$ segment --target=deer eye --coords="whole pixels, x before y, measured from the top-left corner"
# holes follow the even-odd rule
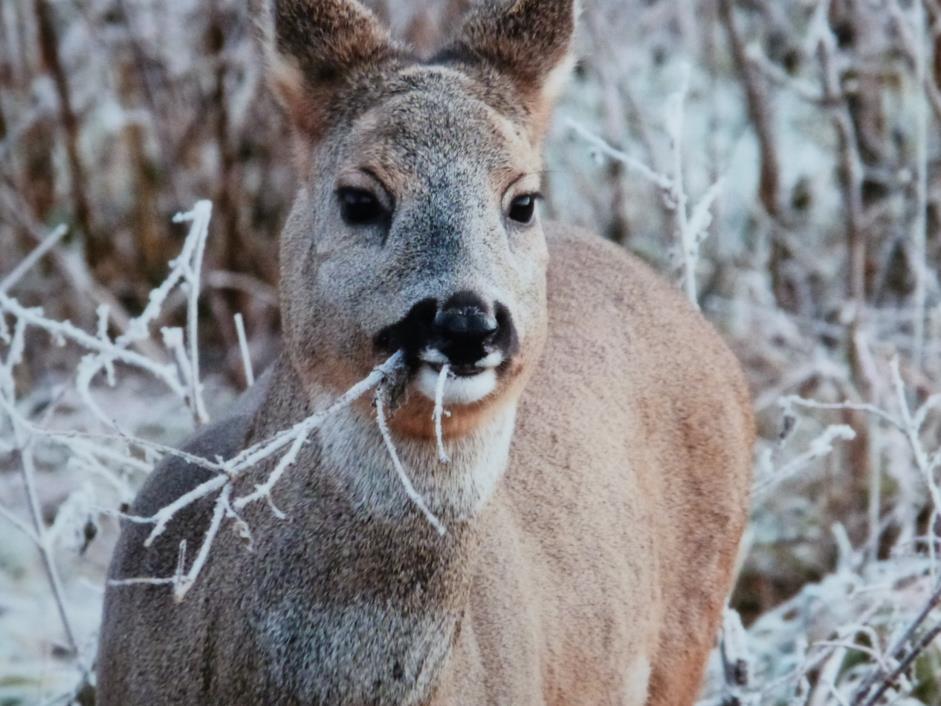
[[[538,195],[534,194],[526,194],[515,198],[512,202],[508,214],[510,219],[522,224],[530,224],[533,219],[535,211],[535,206]]]
[[[345,187],[337,191],[342,219],[349,225],[356,226],[372,225],[383,221],[386,215],[385,209],[376,196],[365,190]]]

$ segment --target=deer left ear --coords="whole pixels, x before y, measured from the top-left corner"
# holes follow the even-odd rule
[[[346,84],[358,76],[379,71],[384,64],[397,55],[397,50],[387,31],[370,11],[356,0],[255,0],[257,22],[260,28],[266,56],[268,82],[300,133],[315,139],[322,137],[335,102]]]
[[[441,61],[455,61],[472,69],[484,67],[510,80],[515,93],[515,98],[525,111],[530,132],[536,140],[542,138],[553,106],[574,66],[573,40],[579,9],[579,0],[485,0],[470,11],[454,41],[438,55]]]

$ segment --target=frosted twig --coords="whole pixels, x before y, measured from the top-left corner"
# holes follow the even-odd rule
[[[682,254],[685,291],[692,304],[698,308],[698,298],[696,292],[695,270],[698,260],[700,247],[707,234],[712,217],[710,210],[721,190],[722,178],[712,184],[696,203],[690,213],[684,185],[684,176],[682,140],[686,96],[688,91],[689,71],[687,66],[679,88],[673,96],[668,114],[668,131],[670,135],[673,172],[670,176],[659,173],[621,150],[617,149],[575,121],[569,119],[567,124],[574,132],[587,141],[602,154],[623,164],[657,186],[663,193],[668,206],[673,212],[676,225],[676,234]]]
[[[177,575],[171,578],[137,578],[117,579],[110,582],[112,586],[151,585],[172,585],[175,599],[181,601],[193,585],[206,562],[212,545],[226,516],[234,519],[243,535],[250,536],[250,529],[236,512],[250,503],[262,499],[268,500],[277,517],[285,517],[271,502],[271,491],[288,468],[295,462],[300,450],[312,431],[318,427],[329,417],[380,384],[401,367],[404,356],[401,351],[396,353],[329,406],[325,411],[313,414],[292,427],[246,449],[231,460],[218,462],[213,466],[224,471],[197,486],[148,517],[124,515],[125,520],[137,523],[155,525],[145,541],[145,546],[150,546],[163,532],[179,511],[218,491],[211,520],[192,565],[184,572],[185,546],[181,546]],[[231,501],[233,479],[288,445],[290,445],[266,480],[256,486],[253,492]],[[377,410],[383,435],[397,471],[409,496],[425,514],[429,521],[441,534],[445,528],[429,510],[406,476],[389,437],[380,397],[377,397]]]
[[[871,404],[846,402],[832,403],[825,403],[793,396],[784,398],[781,402],[786,411],[793,406],[824,410],[845,410],[860,411],[878,418],[902,433],[911,452],[915,463],[929,492],[934,512],[941,512],[941,492],[934,477],[934,471],[941,463],[941,454],[929,455],[921,442],[920,433],[929,412],[940,403],[936,396],[929,397],[921,407],[913,413],[907,401],[905,386],[900,373],[898,357],[894,357],[890,363],[893,389],[899,411],[897,416]]]
[[[61,580],[53,553],[53,548],[43,521],[35,483],[35,469],[33,463],[31,440],[17,433],[16,422],[11,419],[17,439],[17,449],[14,454],[20,468],[27,497],[27,504],[33,525],[34,534],[48,582],[56,605],[70,651],[75,657],[83,674],[87,675],[88,670],[81,657],[77,637],[65,601]]]
[[[184,384],[192,391],[192,383],[195,373],[192,368],[192,365],[187,353],[183,330],[178,327],[166,327],[161,329],[161,334],[164,345],[171,354],[176,363],[180,377]]]
[[[124,586],[147,585],[155,586],[168,585],[174,585],[178,582],[176,576],[163,578],[153,577],[141,577],[117,579],[112,579],[108,580],[108,585],[117,587]]]
[[[184,243],[180,253],[175,259],[170,262],[170,271],[164,281],[156,288],[150,292],[146,306],[140,314],[132,319],[127,328],[126,332],[116,339],[115,343],[120,347],[125,346],[133,341],[149,338],[149,327],[158,317],[169,294],[185,277],[180,263],[192,259],[197,246],[197,238],[205,232],[195,228],[201,222],[195,221]],[[194,210],[199,207],[206,202],[201,201],[194,206]],[[181,219],[183,214],[178,214],[174,220]]]
[[[916,411],[912,418],[912,423],[919,431],[924,425],[928,414],[936,408],[941,408],[941,393],[937,393],[928,397]]]
[[[215,511],[220,512],[218,503],[224,503],[226,512],[220,517],[219,522],[227,515],[237,518],[236,512],[252,502],[263,499],[271,501],[271,492],[284,473],[296,460],[299,451],[313,430],[322,425],[325,420],[378,385],[401,366],[404,356],[398,351],[324,410],[311,415],[294,426],[248,448],[229,460],[214,463],[202,458],[203,465],[219,471],[218,475],[203,482],[150,516],[137,516],[125,515],[124,519],[135,523],[155,525],[145,541],[145,546],[149,546],[162,534],[178,512],[213,493],[220,492]],[[257,485],[253,491],[230,502],[232,480],[289,445],[288,449],[264,482]],[[186,584],[174,584],[175,595],[184,595],[195,581],[204,560],[187,571]],[[207,553],[216,534],[207,532],[197,554],[196,562]],[[278,517],[284,516],[272,503],[273,510]],[[112,585],[131,585],[116,582]],[[160,583],[171,583],[168,579]]]
[[[177,586],[181,582],[184,572],[187,542],[184,538],[179,545],[177,561],[173,577],[141,577],[118,579],[110,579],[107,585],[114,586],[123,586],[146,585],[156,586],[167,585]]]
[[[380,385],[375,396],[375,401],[377,421],[381,434],[396,472],[406,493],[440,535],[445,535],[446,529],[439,519],[432,513],[421,496],[415,489],[407,475],[398,455],[386,420],[384,408],[384,390]]]
[[[210,523],[206,531],[198,553],[189,570],[177,580],[174,586],[174,597],[177,602],[182,601],[186,594],[193,585],[206,562],[213,542],[219,531],[224,518],[229,511],[229,500],[232,490],[232,485],[227,485],[222,491],[216,501]]]
[[[181,496],[171,503],[163,507],[151,517],[128,516],[124,519],[137,523],[144,524],[154,523],[154,527],[144,542],[145,547],[151,546],[154,540],[163,533],[167,525],[179,511],[200,499],[224,488],[231,481],[227,475],[219,475],[202,483]]]
[[[883,676],[876,691],[864,702],[860,699],[866,695],[864,694],[853,703],[865,706],[876,706],[887,690],[894,685],[900,678],[913,664],[919,655],[923,653],[941,634],[941,620],[923,635],[921,639],[911,647],[893,671]]]
[[[105,343],[109,342],[108,331],[110,307],[106,304],[101,304],[96,308],[97,324],[97,337]],[[106,379],[109,386],[114,387],[116,383],[115,372],[113,361],[108,361],[105,367]]]
[[[711,208],[724,186],[724,179],[720,176],[699,199],[693,209],[687,225],[687,240],[694,251],[694,258],[698,259],[699,248],[708,233],[708,229],[712,222]]]
[[[177,221],[190,220],[192,224],[179,257],[171,263],[171,271],[161,285],[151,291],[147,304],[141,314],[127,322],[123,333],[113,341],[99,329],[98,336],[93,336],[77,328],[67,321],[61,322],[46,319],[41,309],[28,309],[0,291],[0,308],[32,326],[45,330],[57,340],[70,340],[91,352],[80,363],[76,384],[79,393],[90,409],[102,422],[111,426],[115,424],[94,401],[90,391],[91,382],[101,369],[109,371],[115,361],[138,368],[162,381],[176,395],[185,401],[190,408],[197,423],[205,422],[208,418],[204,405],[199,377],[197,334],[199,275],[211,213],[211,202],[199,201],[190,213],[176,216]],[[146,356],[128,350],[129,346],[148,340],[150,335],[149,327],[159,314],[168,295],[181,281],[189,285],[187,330],[189,351],[185,365],[179,365],[179,373],[173,366],[157,363]],[[181,381],[181,376],[188,372],[188,379]]]
[[[264,483],[256,485],[255,490],[249,494],[238,498],[235,503],[235,509],[241,509],[249,503],[264,498],[271,499],[271,492],[284,473],[296,460],[299,452],[312,430],[310,429],[297,433],[287,452],[279,459],[277,464]],[[285,519],[285,515],[272,503],[272,510],[278,519]]]
[[[111,344],[89,334],[66,321],[60,322],[45,318],[41,308],[25,308],[16,300],[0,292],[0,309],[4,310],[30,326],[44,330],[56,339],[69,340],[92,352],[140,369],[161,381],[174,393],[181,396],[186,395],[172,365],[159,364],[136,352],[120,348],[117,344]]]
[[[191,397],[196,413],[198,423],[206,423],[209,419],[202,393],[199,371],[198,338],[198,302],[200,290],[200,276],[205,248],[212,211],[212,203],[206,200],[198,202],[190,212],[176,215],[173,222],[192,222],[186,242],[193,241],[192,257],[178,260],[184,278],[189,288],[187,295],[187,329],[191,374],[190,381]]]
[[[82,440],[113,441],[117,438],[130,445],[145,451],[178,458],[190,464],[216,472],[225,472],[223,466],[218,463],[173,447],[133,436],[123,432],[117,437],[113,434],[73,431],[61,431],[32,425],[24,421],[31,431],[64,446],[79,450],[87,448],[90,452],[144,472],[150,471],[153,465],[129,455],[123,455],[110,451],[100,444],[86,445]]]
[[[919,411],[913,415],[907,401],[905,386],[900,373],[898,357],[894,357],[890,364],[893,385],[900,412],[900,420],[896,423],[902,431],[910,448],[915,463],[929,492],[935,514],[941,513],[941,491],[934,477],[934,471],[941,461],[941,455],[929,456],[921,442],[920,435],[920,426],[916,423],[916,419],[923,424],[927,413],[923,414]]]
[[[941,603],[941,583],[935,589],[918,614],[911,622],[899,638],[895,642],[887,654],[890,659],[896,662],[902,658],[914,635],[929,616]],[[861,703],[879,679],[888,673],[887,661],[880,657],[876,668],[871,671],[858,687],[855,694],[854,703]]]
[[[668,192],[672,190],[673,185],[670,177],[655,171],[640,161],[623,151],[613,147],[600,137],[596,135],[575,121],[570,119],[566,123],[574,132],[594,146],[599,152],[621,163],[662,190]]]
[[[674,212],[677,239],[680,247],[683,265],[683,285],[688,298],[693,306],[699,308],[696,282],[696,268],[698,263],[700,246],[707,235],[711,219],[711,208],[720,191],[722,184],[721,178],[711,185],[689,212],[685,184],[683,146],[683,137],[685,121],[685,106],[689,85],[689,65],[683,70],[679,88],[671,99],[667,117],[668,131],[670,139],[673,170],[669,194],[670,206]]]
[[[679,88],[670,99],[667,117],[667,124],[671,150],[673,172],[671,182],[670,198],[675,217],[677,236],[681,248],[684,276],[684,287],[690,301],[696,306],[698,299],[696,291],[695,274],[697,250],[691,241],[688,223],[687,200],[684,185],[683,146],[683,134],[685,122],[685,104],[688,91],[689,75],[689,65],[683,67]]]
[[[900,422],[890,414],[877,406],[867,403],[855,403],[847,401],[832,403],[822,402],[797,396],[788,396],[780,400],[780,404],[785,411],[789,410],[793,405],[811,409],[836,411],[843,410],[864,412],[875,416],[896,428],[901,429]]]
[[[49,251],[67,234],[68,228],[63,224],[57,227],[36,247],[7,275],[0,280],[0,294],[8,291]]]
[[[103,456],[121,464],[146,472],[152,468],[151,464],[128,455],[122,455],[111,451],[102,444],[87,445],[82,440],[114,441],[116,435],[90,432],[56,430],[32,423],[19,413],[8,398],[13,392],[7,391],[0,395],[0,407],[27,434],[57,443],[77,451],[86,451],[95,455]],[[219,464],[201,457],[173,447],[139,438],[119,431],[119,439],[128,444],[146,451],[179,458],[191,464],[217,472],[223,472],[224,468]],[[11,356],[19,347],[15,342],[22,339],[22,334],[18,334],[11,346]],[[25,330],[25,323],[21,322],[18,326],[17,331]]]
[[[241,313],[234,314],[234,321],[236,330],[246,383],[246,387],[252,387],[254,383],[254,373],[243,320]]]
[[[445,384],[450,370],[449,364],[444,363],[439,373],[436,385],[433,418],[437,446],[438,458],[441,463],[447,463],[451,461],[445,449],[443,435],[443,417],[446,413],[443,407],[443,401]]]
[[[299,435],[305,435],[322,424],[325,419],[347,406],[378,385],[401,366],[405,356],[400,350],[379,366],[373,369],[369,375],[351,388],[328,407],[325,411],[313,414],[295,425],[290,429],[277,433],[269,439],[255,444],[242,451],[226,464],[235,475],[247,468],[253,467],[258,463],[290,443]],[[236,508],[242,507],[236,500]]]
[[[174,599],[178,602],[182,601],[195,583],[208,558],[213,543],[219,532],[224,518],[228,515],[233,514],[229,501],[232,490],[231,484],[225,484],[215,502],[212,517],[203,537],[198,553],[189,569],[185,571],[186,544],[185,540],[181,542],[176,570],[173,577],[158,578],[152,577],[138,577],[109,580],[109,586],[154,585],[172,585]]]
[[[25,532],[38,549],[49,586],[56,605],[68,645],[84,677],[88,677],[88,669],[81,656],[75,631],[66,605],[60,577],[55,560],[53,543],[44,522],[39,502],[39,497],[35,484],[35,470],[33,454],[34,436],[20,423],[22,418],[15,409],[15,387],[13,379],[13,370],[22,360],[24,352],[26,323],[18,319],[13,334],[9,341],[7,358],[0,363],[0,403],[7,414],[13,437],[13,461],[19,467],[27,500],[27,506],[32,524],[32,530]],[[28,530],[26,525],[0,505],[3,516],[19,529]]]
[[[0,504],[0,515],[29,538],[33,542],[38,545],[41,541],[39,537],[30,526],[18,517],[4,505]]]
[[[848,441],[856,438],[856,432],[850,427],[846,425],[830,425],[817,437],[811,441],[808,449],[790,461],[771,476],[760,480],[753,491],[753,503],[757,505],[764,501],[776,487],[801,471],[814,461],[831,453],[835,442],[839,440]]]

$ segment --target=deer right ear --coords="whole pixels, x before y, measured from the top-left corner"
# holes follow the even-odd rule
[[[495,70],[512,82],[519,100],[529,115],[530,128],[535,136],[540,136],[544,130],[548,115],[575,61],[572,45],[580,5],[579,0],[484,0],[473,6],[454,41],[441,52],[439,58],[456,60],[467,65],[482,64]]]
[[[343,87],[373,69],[377,69],[397,52],[388,33],[370,11],[355,0],[260,0],[261,11],[256,13],[262,35],[267,66],[268,83],[298,129],[312,138],[319,138],[327,126],[333,100]]]

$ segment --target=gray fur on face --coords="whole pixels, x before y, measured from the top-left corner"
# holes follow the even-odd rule
[[[379,331],[401,319],[415,304],[424,299],[443,301],[458,291],[468,290],[507,307],[519,331],[524,355],[532,337],[536,348],[544,328],[546,248],[540,225],[518,226],[506,218],[507,199],[538,189],[540,161],[525,132],[475,97],[467,88],[471,81],[456,71],[438,68],[413,68],[403,73],[382,103],[362,115],[332,143],[312,147],[311,171],[292,212],[282,245],[283,317],[288,343],[298,369],[314,375],[315,361],[352,361],[358,373],[364,373],[378,361],[371,341]],[[388,226],[350,227],[342,221],[335,191],[351,178],[362,179],[364,172],[374,175],[370,188],[380,190],[392,209]]]

